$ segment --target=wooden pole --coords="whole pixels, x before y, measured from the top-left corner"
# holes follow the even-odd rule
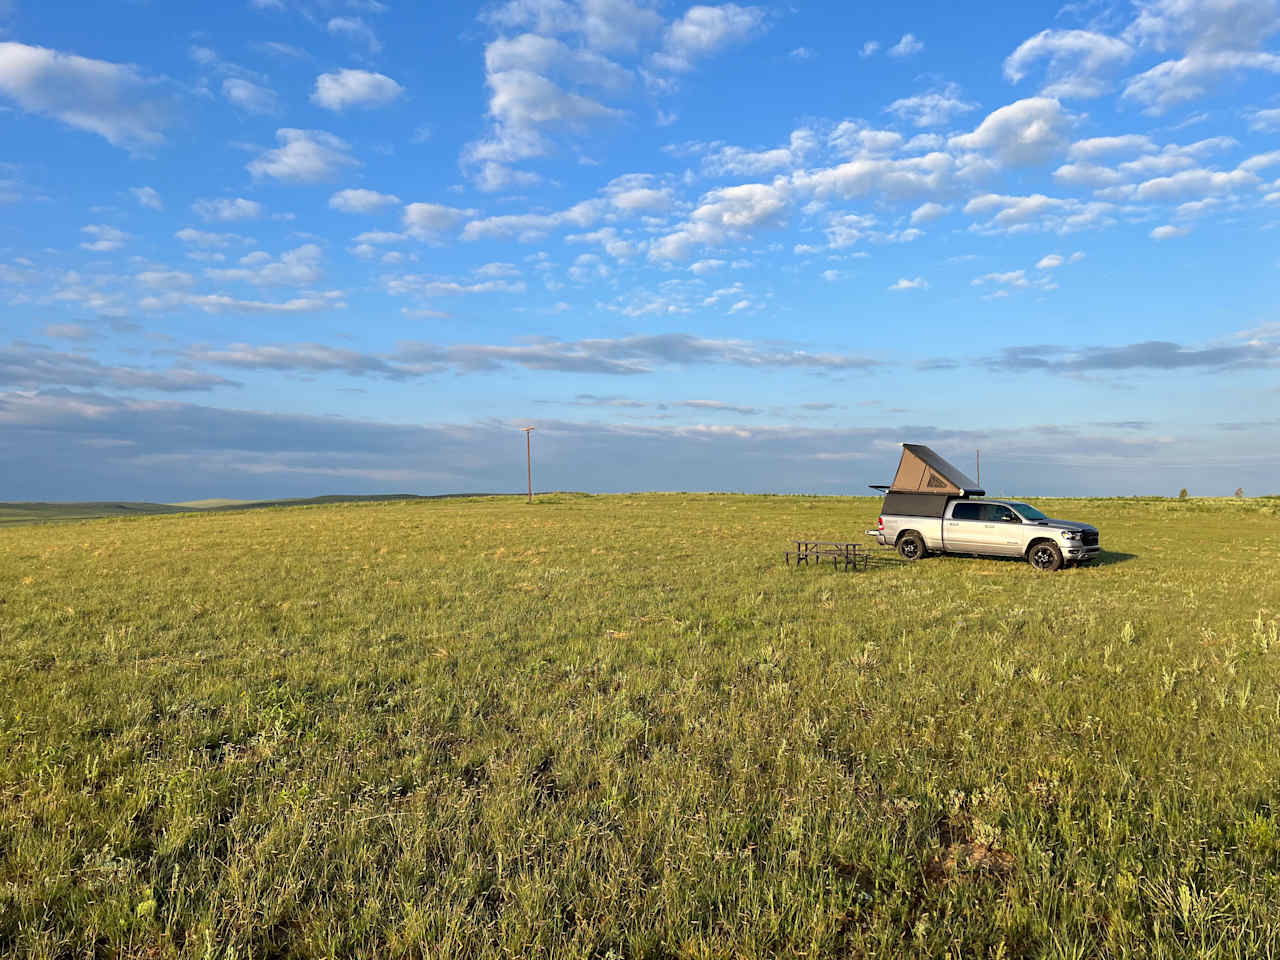
[[[529,427],[521,428],[526,434],[527,471],[528,491],[528,503],[532,503],[531,457],[531,433],[535,428],[531,426]]]

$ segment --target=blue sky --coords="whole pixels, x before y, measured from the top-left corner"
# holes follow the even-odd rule
[[[1176,0],[988,5],[800,3],[692,5],[651,0],[512,0],[428,5],[355,0],[83,4],[0,0],[0,448],[6,462],[0,499],[263,497],[333,492],[513,490],[523,486],[523,424],[534,424],[538,488],[860,492],[891,475],[900,441],[927,442],[961,465],[981,446],[986,487],[1018,494],[1280,493],[1280,0]]]

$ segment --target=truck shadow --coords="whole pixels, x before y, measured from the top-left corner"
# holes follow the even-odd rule
[[[970,561],[977,559],[1000,563],[1019,564],[1026,565],[1026,559],[1019,557],[1013,557],[954,553],[952,554],[930,554],[926,562]],[[1083,565],[1082,569],[1098,568],[1120,564],[1138,558],[1136,554],[1112,551],[1101,551],[1092,560]],[[907,563],[893,555],[888,562]]]

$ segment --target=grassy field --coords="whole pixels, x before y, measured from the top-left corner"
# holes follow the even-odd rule
[[[1098,524],[1107,552],[1096,566],[1046,575],[1014,562],[945,557],[848,573],[783,567],[780,554],[792,536],[857,538],[876,519],[875,499],[669,495],[389,502],[147,517],[0,528],[0,956],[9,957],[1091,957],[1266,957],[1280,953],[1280,501],[1041,501],[1049,513]]]

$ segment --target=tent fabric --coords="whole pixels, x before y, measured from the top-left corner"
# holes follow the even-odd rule
[[[904,443],[902,457],[889,491],[897,493],[916,493],[949,496],[982,496],[985,492],[969,477],[930,448],[921,444]]]

